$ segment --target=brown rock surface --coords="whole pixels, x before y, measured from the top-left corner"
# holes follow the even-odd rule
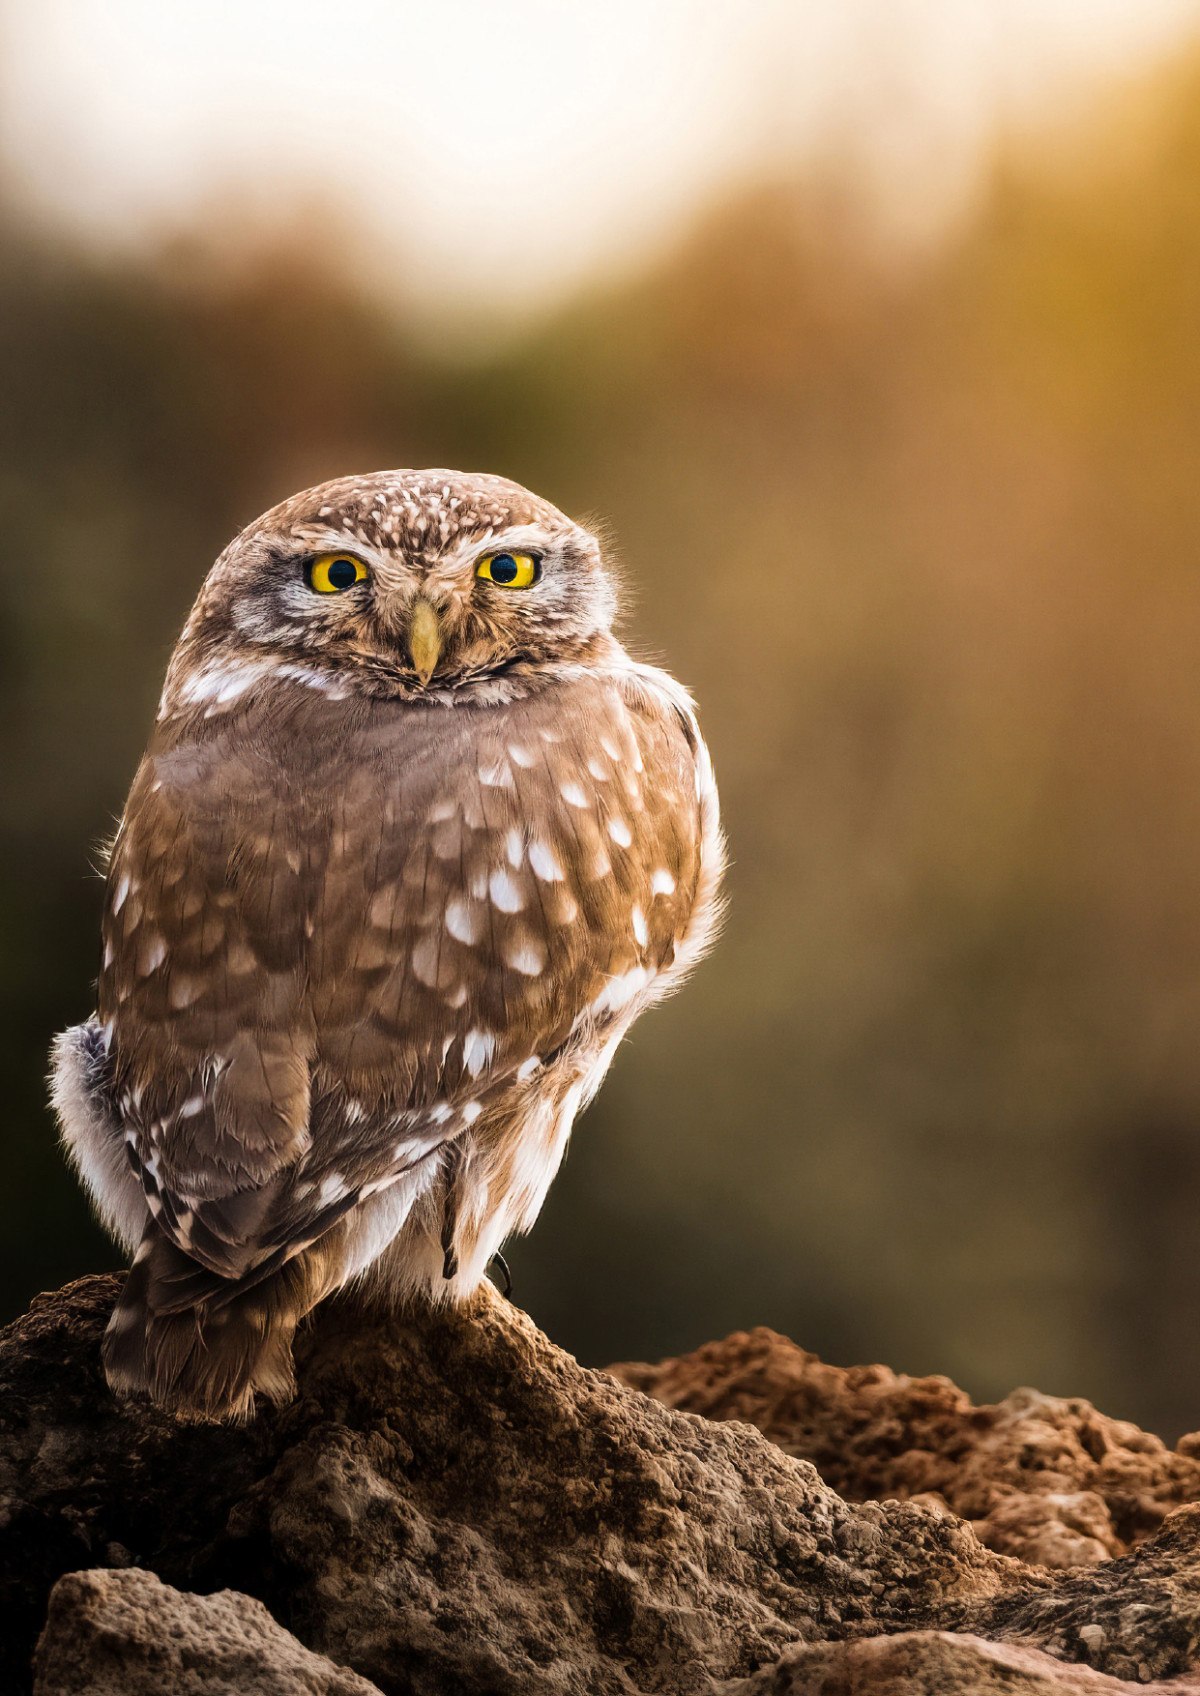
[[[228,1590],[206,1597],[185,1594],[164,1585],[149,1572],[134,1569],[86,1571],[63,1577],[52,1591],[48,1619],[36,1653],[35,1696],[230,1696],[380,1696],[377,1688],[352,1672],[310,1652],[274,1621],[262,1603]]]
[[[380,1319],[331,1306],[301,1345],[298,1400],[242,1429],[196,1425],[109,1397],[99,1371],[98,1344],[117,1281],[95,1277],[45,1298],[0,1338],[0,1637],[0,1690],[28,1690],[31,1651],[56,1580],[80,1568],[107,1569],[59,1586],[40,1656],[41,1696],[80,1614],[80,1679],[125,1665],[144,1677],[153,1607],[171,1619],[181,1676],[217,1676],[200,1653],[196,1607],[215,1607],[228,1643],[244,1630],[258,1660],[236,1690],[271,1690],[270,1630],[245,1597],[258,1598],[281,1627],[279,1677],[296,1668],[297,1643],[319,1658],[313,1677],[349,1668],[390,1696],[542,1696],[714,1692],[738,1677],[793,1678],[797,1647],[828,1648],[826,1689],[860,1689],[869,1658],[903,1651],[850,1644],[883,1636],[908,1643],[940,1690],[968,1639],[914,1638],[913,1633],[970,1632],[994,1646],[969,1650],[1003,1671],[1003,1644],[1040,1650],[1120,1679],[1172,1679],[1193,1666],[1200,1641],[1200,1510],[1183,1510],[1129,1556],[1056,1575],[984,1549],[963,1522],[924,1502],[848,1505],[814,1471],[749,1427],[680,1414],[557,1351],[524,1315],[487,1290],[470,1311]],[[182,1592],[241,1591],[209,1600],[152,1591],[137,1565]],[[1060,1684],[1029,1688],[1088,1689],[1064,1670]],[[1031,1664],[1040,1678],[1057,1676],[1044,1658]]]
[[[1019,1388],[998,1404],[977,1406],[947,1378],[910,1378],[880,1366],[834,1368],[773,1331],[760,1327],[655,1365],[623,1364],[609,1370],[669,1407],[754,1425],[786,1452],[811,1461],[825,1481],[847,1500],[913,1499],[941,1505],[967,1520],[985,1546],[1032,1563],[1061,1567],[1101,1562],[1126,1553],[1160,1525],[1171,1508],[1200,1500],[1200,1434],[1182,1438],[1175,1450],[1127,1422],[1106,1418],[1085,1400],[1056,1398]]]
[[[788,1652],[776,1665],[722,1687],[722,1696],[1129,1696],[1148,1687],[1112,1677],[1084,1666],[1067,1665],[1038,1650],[988,1642],[974,1635],[928,1631],[799,1647]],[[1200,1696],[1200,1680],[1187,1676],[1153,1685],[1155,1696]]]

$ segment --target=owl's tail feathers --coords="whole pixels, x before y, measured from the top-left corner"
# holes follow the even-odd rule
[[[147,1396],[164,1408],[198,1419],[245,1421],[254,1416],[256,1394],[279,1406],[292,1399],[295,1389],[292,1343],[297,1324],[332,1286],[330,1270],[332,1244],[316,1243],[263,1278],[248,1277],[242,1286],[201,1270],[150,1222],[106,1331],[101,1352],[109,1385],[120,1396]],[[180,1291],[187,1291],[187,1305],[180,1302]]]

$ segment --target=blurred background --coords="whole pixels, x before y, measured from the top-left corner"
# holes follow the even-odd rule
[[[577,1136],[535,1234],[512,1249],[517,1296],[554,1338],[591,1363],[681,1351],[735,1327],[766,1322],[834,1361],[949,1373],[982,1399],[1028,1382],[1174,1434],[1200,1426],[1200,9],[1166,0],[504,0],[182,3],[0,0],[0,714],[2,724],[0,1319],[68,1277],[115,1264],[56,1148],[42,1080],[51,1033],[91,1010],[100,899],[95,845],[111,830],[148,731],[167,655],[207,565],[234,531],[291,490],[348,471],[414,464],[498,470],[607,525],[632,584],[627,637],[694,687],[721,781],[734,858],[726,938],[684,994],[639,1025]]]

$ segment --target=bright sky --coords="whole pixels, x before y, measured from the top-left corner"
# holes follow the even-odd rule
[[[432,303],[527,311],[671,238],[717,188],[771,161],[829,156],[856,159],[897,227],[934,221],[961,196],[999,122],[1073,105],[1103,80],[1200,31],[1200,0],[324,0],[0,0],[0,159],[16,191],[94,241],[154,241],[224,203],[268,224],[322,194],[366,233],[368,263]],[[314,216],[313,243],[330,238]]]

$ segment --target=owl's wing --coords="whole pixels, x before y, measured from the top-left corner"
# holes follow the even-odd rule
[[[373,717],[356,739],[325,872],[312,945],[311,993],[321,1066],[368,1102],[379,1098],[391,1078],[407,1106],[477,1100],[500,1079],[545,1062],[584,1031],[619,1014],[670,965],[687,934],[701,876],[700,743],[682,690],[679,705],[638,675],[628,683],[585,678],[500,707],[409,710],[404,762],[387,758],[394,729],[384,714]]]
[[[274,768],[221,733],[151,750],[137,774],[111,856],[106,891],[98,1007],[112,1062],[112,1085],[133,1163],[164,1229],[217,1270],[237,1273],[284,1172],[308,1147],[312,1029],[303,1007],[307,860],[319,840],[311,815],[280,783]]]

